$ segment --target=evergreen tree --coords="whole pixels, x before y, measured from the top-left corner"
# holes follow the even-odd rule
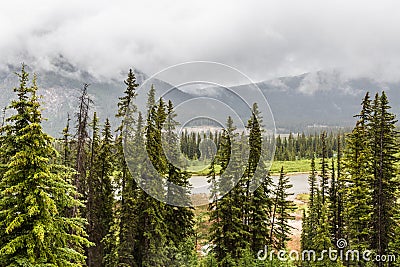
[[[119,98],[118,109],[116,116],[117,118],[121,118],[121,123],[117,130],[121,134],[128,134],[128,132],[134,130],[130,127],[133,127],[135,120],[134,115],[137,111],[137,107],[134,102],[137,94],[136,89],[140,85],[136,83],[136,78],[134,72],[130,68],[127,79],[123,82],[127,86],[123,96]]]
[[[321,257],[323,252],[328,250],[331,246],[332,248],[330,223],[329,218],[328,203],[322,204],[321,212],[321,216],[319,220],[317,229],[316,230],[316,234],[312,241],[315,247],[316,254]],[[311,266],[322,266],[320,267],[338,266],[337,262],[333,261],[328,257],[326,252],[322,260],[317,260],[316,262],[312,262]],[[321,197],[321,204],[322,202],[322,195]]]
[[[272,192],[272,180],[268,174],[268,171],[264,161],[262,153],[263,145],[263,140],[262,117],[258,109],[258,105],[254,102],[252,109],[252,116],[248,122],[247,128],[249,129],[249,140],[248,145],[249,153],[241,153],[247,155],[248,155],[247,165],[242,180],[244,191],[244,210],[245,234],[242,238],[247,239],[247,235],[249,235],[250,243],[250,250],[254,255],[266,245],[270,245],[268,238],[271,226],[270,221],[272,206],[272,202],[271,198]],[[254,186],[259,186],[255,189],[254,191]]]
[[[321,181],[321,193],[322,205],[324,205],[327,203],[328,193],[328,172],[327,153],[326,132],[322,132],[321,137],[321,175],[320,173]]]
[[[90,211],[87,212],[90,218],[90,226],[89,237],[90,241],[94,243],[95,247],[89,248],[88,255],[88,266],[104,266],[103,259],[110,252],[105,250],[103,240],[110,231],[113,221],[113,211],[114,193],[112,181],[112,177],[114,169],[113,158],[114,153],[113,148],[113,137],[111,133],[111,126],[109,120],[107,119],[104,126],[100,143],[94,143],[94,151],[98,146],[98,151],[93,152],[93,156],[97,158],[93,162],[93,172],[90,176],[92,188],[93,199],[91,200]],[[94,132],[96,132],[97,123],[95,118],[94,123]],[[97,132],[94,136],[95,137],[94,142],[98,142]]]
[[[218,200],[218,204],[215,209],[211,210],[210,219],[219,219],[213,222],[210,231],[210,240],[215,246],[212,251],[216,254],[217,266],[235,266],[243,251],[243,220],[241,206],[242,202],[238,202],[239,192],[237,188],[232,189],[236,183],[240,180],[242,172],[236,149],[238,149],[236,136],[237,138],[236,128],[234,127],[232,118],[228,116],[226,126],[221,137],[221,142],[217,159],[222,168],[220,172],[220,179],[218,183],[218,190],[219,194],[225,194],[222,198]]]
[[[331,168],[331,181],[329,189],[329,199],[330,203],[329,208],[329,215],[331,219],[331,224],[332,238],[334,245],[339,238],[338,234],[338,202],[337,179],[335,171],[335,165],[334,160],[332,157]]]
[[[304,212],[303,219],[302,243],[302,250],[311,249],[313,246],[312,241],[315,235],[318,224],[319,218],[319,213],[320,213],[318,200],[319,190],[317,183],[317,176],[315,166],[315,160],[312,156],[311,165],[311,172],[308,179],[310,190],[308,206],[308,213]]]
[[[213,248],[213,252],[218,260],[219,259],[223,258],[224,252],[222,245],[220,245],[222,234],[221,219],[219,213],[219,182],[217,179],[218,174],[215,168],[218,152],[216,156],[212,161],[209,167],[207,177],[207,181],[210,185],[210,203],[208,206],[209,216],[209,220],[211,224],[209,232],[212,236],[210,241],[212,241],[217,245]]]
[[[337,212],[336,210],[337,218],[337,231],[336,240],[343,237],[344,225],[344,203],[343,188],[345,188],[345,184],[343,183],[342,174],[342,139],[340,133],[338,133],[337,140],[337,189],[336,187],[337,195]]]
[[[286,243],[290,240],[289,236],[292,228],[289,223],[289,220],[293,220],[295,218],[290,213],[295,210],[295,204],[291,201],[286,198],[294,194],[287,191],[293,186],[289,182],[289,177],[285,176],[283,167],[282,166],[279,179],[275,194],[276,196],[274,205],[273,218],[274,222],[271,229],[271,233],[274,239],[273,246],[278,249],[283,249],[286,247]]]
[[[169,100],[167,110],[167,116],[165,126],[164,150],[166,154],[168,163],[167,183],[167,198],[166,196],[167,203],[179,205],[178,207],[169,205],[166,206],[166,211],[165,220],[168,228],[167,237],[169,244],[170,254],[172,254],[169,258],[170,264],[181,265],[181,266],[186,263],[180,261],[185,258],[179,257],[183,254],[178,251],[183,248],[188,248],[187,243],[193,236],[194,216],[193,209],[186,207],[191,204],[190,195],[190,185],[188,180],[190,176],[188,173],[174,166],[179,161],[179,140],[177,135],[175,132],[175,128],[178,124],[174,119],[176,116],[173,109],[173,104]],[[194,251],[193,246],[191,251]]]
[[[116,164],[116,179],[120,186],[120,200],[114,213],[118,217],[114,222],[113,228],[114,232],[109,234],[109,241],[111,244],[116,242],[116,252],[109,255],[110,264],[119,263],[119,266],[134,266],[135,261],[133,253],[137,244],[135,243],[136,227],[135,217],[132,213],[135,208],[138,191],[136,182],[128,168],[127,162],[131,156],[136,157],[137,163],[141,160],[139,156],[143,154],[138,148],[142,148],[143,140],[143,119],[140,112],[137,121],[136,130],[135,127],[135,117],[137,108],[134,102],[138,85],[136,82],[136,78],[132,69],[130,69],[127,78],[124,82],[126,89],[123,96],[119,98],[118,109],[116,117],[121,119],[121,122],[117,129],[117,137],[115,146],[117,151]],[[140,164],[133,164],[129,165],[136,168],[131,170],[134,174],[140,170]],[[133,139],[132,143],[128,142]],[[118,256],[118,260],[114,259]]]
[[[253,192],[251,199],[251,204],[250,208],[251,214],[251,218],[249,230],[250,230],[251,250],[254,256],[261,249],[266,245],[271,245],[269,238],[270,230],[272,227],[270,220],[271,216],[273,203],[272,202],[272,182],[271,178],[266,171],[265,172],[266,168],[261,161],[259,168],[261,168],[257,171],[256,175],[263,174],[265,176],[261,177],[261,183],[259,187]]]
[[[127,149],[131,152],[126,154],[126,162],[130,165],[130,170],[125,177],[125,181],[122,193],[121,207],[119,213],[119,228],[118,249],[118,258],[119,266],[140,266],[142,258],[140,254],[139,248],[142,244],[140,242],[141,238],[140,229],[140,221],[143,216],[142,211],[143,207],[139,206],[145,193],[138,188],[136,181],[140,181],[141,176],[145,174],[145,157],[144,122],[141,112],[139,112],[134,135],[133,140],[127,144]],[[110,235],[111,243],[114,238]]]
[[[99,235],[99,212],[96,201],[99,196],[96,194],[99,194],[98,189],[100,185],[97,179],[97,172],[95,164],[96,158],[97,160],[100,144],[99,129],[98,122],[98,118],[96,112],[94,112],[93,119],[91,123],[92,129],[91,147],[90,158],[90,165],[89,176],[87,180],[88,195],[87,202],[87,210],[88,230],[89,240],[96,245],[88,249],[87,266],[101,266],[102,258],[101,237],[102,239],[101,232]]]
[[[373,159],[372,164],[374,184],[373,197],[373,213],[372,217],[373,233],[371,240],[371,247],[376,250],[377,254],[382,255],[387,254],[390,241],[393,239],[393,234],[398,226],[394,219],[398,206],[398,196],[395,194],[398,193],[399,183],[396,176],[397,174],[396,164],[398,160],[399,146],[397,141],[398,133],[395,129],[395,116],[390,111],[389,103],[385,93],[383,91],[381,95],[376,94],[372,107],[371,130],[373,144],[372,149]],[[381,261],[378,266],[383,266]]]
[[[72,176],[71,170],[50,163],[57,154],[52,146],[53,139],[43,132],[41,125],[42,119],[37,93],[36,77],[33,78],[32,85],[28,87],[29,79],[28,75],[23,64],[21,72],[18,76],[20,80],[20,86],[14,89],[17,95],[17,99],[12,101],[9,108],[15,110],[14,114],[6,120],[7,124],[2,129],[6,137],[0,145],[0,150],[8,156],[7,170],[0,184],[0,266],[83,266],[85,258],[82,247],[90,244],[85,237],[86,235],[84,229],[85,220],[79,217],[69,218],[65,217],[63,211],[74,206],[84,206],[79,200],[73,199],[77,189],[66,182],[66,176]],[[7,143],[11,140],[15,143]]]
[[[351,134],[348,135],[346,143],[347,143],[344,162],[345,168],[347,175],[344,177],[346,185],[344,189],[346,208],[346,215],[348,219],[347,224],[347,233],[350,244],[354,249],[365,249],[369,247],[369,244],[371,235],[372,195],[372,179],[370,161],[371,163],[371,154],[369,150],[368,138],[365,126],[363,121],[359,121]]]
[[[343,188],[338,192],[342,192],[344,205],[343,212],[345,216],[343,225],[349,240],[351,248],[361,250],[372,249],[379,255],[388,254],[391,244],[396,240],[393,234],[398,230],[399,224],[396,216],[398,207],[398,193],[399,185],[396,175],[397,171],[395,165],[398,160],[396,155],[399,151],[395,125],[396,121],[394,115],[389,112],[390,107],[386,96],[383,92],[380,98],[378,93],[372,103],[367,92],[362,104],[362,109],[358,117],[356,125],[351,134],[347,137],[344,163],[345,173],[341,179]],[[383,266],[383,262],[378,262],[377,266]],[[359,261],[358,266],[364,266]]]
[[[108,117],[105,122],[104,127],[102,131],[102,139],[97,161],[98,167],[97,167],[100,184],[100,194],[97,194],[99,198],[98,204],[100,208],[99,211],[99,217],[101,225],[101,234],[102,238],[100,241],[103,248],[103,266],[104,264],[104,258],[110,251],[105,250],[104,243],[104,239],[109,232],[113,222],[114,193],[113,177],[114,169],[114,150],[113,137],[111,131],[111,125]]]
[[[138,192],[136,209],[133,214],[137,214],[136,222],[137,224],[136,236],[137,244],[134,253],[136,257],[135,261],[138,266],[162,266],[166,264],[167,260],[167,241],[166,234],[168,229],[165,220],[165,204],[154,198],[162,199],[165,195],[164,183],[159,177],[166,174],[166,167],[165,156],[162,150],[162,128],[166,118],[165,105],[162,99],[155,105],[154,101],[154,86],[149,95],[147,106],[149,107],[149,112],[147,116],[147,124],[145,128],[146,133],[144,143],[137,148],[147,154],[141,164],[137,179],[140,183],[141,188],[143,188],[147,191],[140,190]]]

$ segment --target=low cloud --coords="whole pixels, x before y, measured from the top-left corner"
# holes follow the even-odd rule
[[[123,71],[132,66],[151,74],[171,65],[191,60],[207,60],[221,62],[237,68],[257,81],[283,76],[300,74],[305,72],[329,69],[337,69],[349,76],[367,76],[381,80],[399,81],[400,65],[400,18],[398,14],[400,1],[320,1],[316,0],[290,1],[186,1],[182,0],[174,1],[65,1],[61,2],[48,0],[34,1],[18,1],[3,2],[0,11],[0,62],[4,64],[15,64],[24,61],[42,68],[51,68],[53,59],[61,55],[77,67],[106,78],[116,77]]]

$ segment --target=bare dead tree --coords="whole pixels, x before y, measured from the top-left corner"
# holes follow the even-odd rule
[[[75,115],[77,123],[76,126],[76,132],[75,136],[76,142],[76,157],[75,168],[76,172],[74,183],[77,189],[77,191],[84,200],[87,194],[86,189],[86,165],[87,153],[86,149],[87,141],[89,138],[87,127],[88,129],[88,118],[90,106],[93,102],[90,98],[88,94],[88,90],[89,84],[84,83],[83,87],[82,92],[78,100],[79,102],[79,110]],[[73,215],[77,215],[77,208],[74,208]]]

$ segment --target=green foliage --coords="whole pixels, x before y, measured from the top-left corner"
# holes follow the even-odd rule
[[[261,154],[262,142],[261,119],[258,114],[257,105],[253,105],[253,115],[248,122],[249,134],[248,138],[238,137],[232,119],[228,117],[225,129],[222,133],[216,158],[210,165],[208,176],[211,187],[211,198],[213,202],[209,205],[211,226],[210,233],[210,240],[213,244],[211,260],[215,260],[217,266],[243,266],[255,263],[254,259],[258,251],[271,244],[273,239],[282,240],[281,244],[286,242],[288,232],[286,228],[291,203],[281,199],[287,196],[286,190],[291,187],[286,182],[282,180],[277,203],[276,207],[281,209],[275,213],[279,221],[276,229],[283,230],[278,232],[285,234],[278,237],[277,232],[273,231],[274,221],[271,217],[273,204],[272,193],[272,180],[268,175]],[[240,151],[246,140],[249,149],[243,165],[243,155]],[[215,164],[221,165],[220,179],[216,179],[217,172]],[[217,197],[222,193],[227,193],[221,198]]]
[[[213,221],[210,231],[210,241],[214,243],[213,253],[214,253],[219,266],[228,266],[233,265],[239,257],[242,248],[241,244],[243,240],[241,240],[243,227],[240,206],[242,202],[238,202],[236,189],[229,190],[241,179],[236,175],[241,175],[240,167],[237,156],[231,157],[231,155],[238,155],[232,152],[232,147],[235,147],[235,128],[233,124],[233,120],[229,117],[227,121],[227,125],[221,137],[221,141],[220,148],[217,153],[217,159],[222,168],[220,173],[221,177],[217,182],[215,178],[214,162],[210,167],[209,180],[212,184],[213,190],[213,197],[214,203],[210,205],[211,214],[209,219]],[[226,194],[220,199],[216,199],[219,194]],[[228,164],[231,164],[228,169]]]
[[[319,223],[320,212],[319,207],[320,209],[319,196],[319,188],[317,182],[315,167],[315,163],[314,158],[312,158],[311,165],[311,172],[308,179],[309,184],[310,188],[310,192],[308,206],[308,214],[304,209],[303,218],[303,222],[302,227],[303,225],[301,244],[303,250],[312,249],[314,246],[313,240],[315,236],[317,227]]]
[[[88,250],[88,266],[104,266],[104,259],[111,251],[105,249],[104,243],[104,239],[110,232],[111,227],[113,223],[114,191],[112,177],[114,170],[114,156],[113,137],[111,133],[111,126],[107,118],[102,132],[101,141],[97,132],[97,121],[96,114],[93,123],[93,132],[91,169],[88,182],[89,187],[88,198],[88,208],[87,213],[89,225],[89,240],[96,245]]]
[[[81,202],[75,198],[77,194],[76,189],[66,182],[74,174],[70,169],[50,164],[57,154],[52,145],[53,139],[42,131],[41,124],[42,120],[37,93],[36,77],[33,78],[32,85],[28,86],[29,79],[24,64],[19,75],[20,81],[20,87],[14,89],[18,98],[12,102],[9,108],[16,111],[11,117],[7,118],[7,124],[1,128],[2,135],[1,150],[2,156],[8,157],[6,171],[0,183],[0,266],[82,266],[84,262],[83,247],[89,245],[84,228],[85,220],[79,217],[69,218],[64,216],[64,211],[77,206],[84,206]]]
[[[279,161],[275,160],[272,162],[271,171],[270,169],[271,174],[275,174],[279,176],[281,167],[283,166],[287,174],[288,173],[296,173],[298,172],[303,173],[307,173],[311,171],[310,167],[311,161],[311,159],[299,159],[301,160],[287,161]],[[317,166],[316,170],[320,171],[320,166]]]
[[[399,207],[398,202],[398,195],[399,183],[396,176],[397,172],[394,164],[399,161],[396,155],[400,150],[397,141],[398,132],[395,129],[395,124],[397,121],[394,114],[390,113],[390,107],[386,95],[383,91],[381,95],[376,95],[372,105],[372,113],[370,130],[373,143],[371,148],[373,156],[372,167],[374,175],[373,202],[373,210],[372,221],[374,233],[371,240],[372,249],[376,249],[378,254],[382,255],[387,252],[390,241],[393,240],[393,233],[398,226],[398,222],[394,221],[394,216]]]
[[[395,116],[389,112],[390,107],[384,91],[380,96],[376,94],[375,99],[371,101],[368,92],[363,100],[361,113],[356,116],[358,120],[355,127],[351,133],[347,135],[342,168],[341,155],[341,149],[338,150],[337,167],[337,172],[333,171],[335,166],[332,161],[331,176],[331,185],[329,189],[329,198],[324,198],[326,191],[327,170],[325,157],[321,160],[322,166],[320,188],[317,188],[317,198],[310,196],[309,211],[304,217],[302,239],[302,247],[319,251],[335,244],[337,239],[342,238],[346,239],[349,243],[347,248],[360,251],[371,250],[380,255],[396,254],[394,247],[398,245],[398,239],[395,233],[399,233],[398,201],[399,185],[397,165],[399,149],[398,142],[398,133],[395,129]],[[342,263],[322,262],[311,264],[311,266],[335,266]],[[314,175],[310,176],[311,191],[315,191],[313,185],[315,180]],[[357,266],[371,266],[371,264],[360,261]],[[330,154],[326,149],[323,153]],[[341,139],[338,139],[340,149]],[[375,264],[383,267],[382,263]]]
[[[273,221],[276,223],[271,230],[271,235],[274,241],[272,246],[278,249],[284,249],[286,246],[286,242],[290,240],[289,236],[292,228],[289,224],[289,220],[293,220],[295,218],[291,214],[296,208],[295,203],[294,205],[293,201],[288,200],[288,197],[294,194],[289,193],[288,190],[293,187],[289,182],[289,178],[284,175],[284,170],[282,166],[281,172],[275,194],[275,200],[273,214]]]
[[[306,135],[303,133],[295,135],[290,132],[289,136],[284,136],[278,135],[275,140],[276,148],[274,159],[278,161],[293,161],[307,159],[309,160],[313,157],[321,158],[323,153],[322,148],[323,142],[322,135],[317,133]],[[339,135],[337,135],[333,132],[331,132],[324,136],[324,140],[327,152],[326,157],[330,158],[334,156],[337,151],[344,147],[344,143],[338,142],[339,138],[343,138]],[[273,144],[272,140],[267,140],[269,146]],[[290,171],[285,166],[286,170]],[[279,163],[279,168],[281,165]]]
[[[136,235],[137,227],[135,211],[138,211],[135,207],[137,203],[138,192],[137,183],[132,175],[139,175],[141,169],[141,165],[130,164],[130,166],[135,166],[135,168],[130,170],[128,168],[127,162],[132,159],[128,157],[129,155],[138,156],[134,159],[138,162],[142,162],[143,154],[139,149],[143,149],[144,139],[143,134],[144,126],[142,115],[139,111],[137,121],[135,116],[137,108],[134,102],[138,85],[136,82],[136,78],[131,68],[127,78],[124,82],[127,87],[118,104],[118,112],[115,117],[121,118],[121,123],[116,131],[118,135],[116,139],[115,146],[117,152],[115,166],[115,180],[120,188],[120,200],[117,204],[114,211],[115,220],[107,239],[106,240],[110,245],[110,254],[106,255],[106,262],[111,265],[120,266],[135,266],[134,250],[136,245]],[[131,145],[127,142],[133,140]]]

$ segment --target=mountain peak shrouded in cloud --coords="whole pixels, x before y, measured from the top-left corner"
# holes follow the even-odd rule
[[[64,57],[64,56],[60,54],[57,58],[56,56],[52,61],[52,64],[56,67],[61,71],[70,72],[68,73],[73,73],[78,71],[78,69],[65,58]]]
[[[398,13],[400,2],[396,1],[341,1],[324,2],[315,0],[295,1],[236,1],[232,3],[208,0],[199,2],[187,1],[122,1],[118,2],[102,1],[80,1],[76,0],[65,2],[43,0],[32,2],[19,0],[3,3],[0,12],[0,62],[6,64],[33,63],[46,70],[54,65],[53,60],[61,55],[73,65],[58,66],[65,71],[72,71],[74,67],[105,78],[119,78],[120,70],[129,68],[132,63],[149,75],[177,63],[196,60],[206,60],[219,62],[230,65],[242,71],[256,81],[282,76],[290,76],[334,68],[353,77],[372,77],[377,80],[390,80],[395,82],[399,80],[400,66],[400,17]],[[311,76],[309,82],[314,83]]]

